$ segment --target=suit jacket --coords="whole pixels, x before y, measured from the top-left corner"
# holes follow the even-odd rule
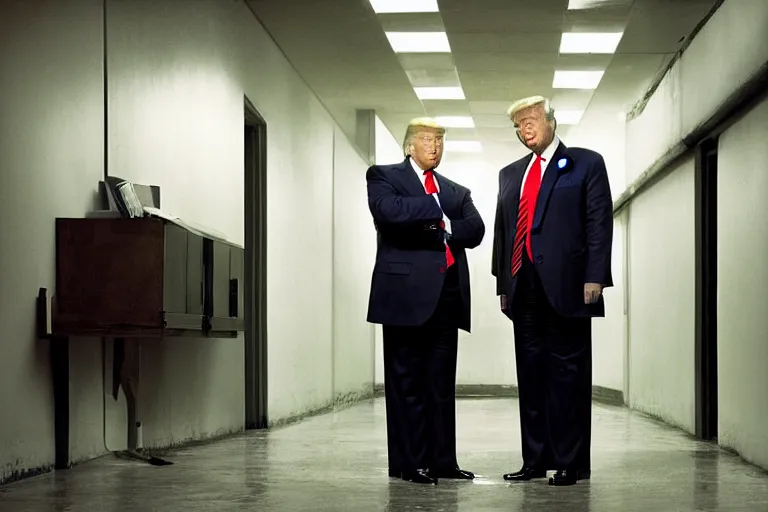
[[[534,267],[540,277],[544,291],[554,309],[565,317],[600,317],[606,315],[602,296],[596,304],[584,304],[584,284],[590,282],[612,287],[611,260],[613,228],[612,201],[607,173],[602,156],[596,152],[581,148],[568,148],[560,142],[544,173],[537,201],[530,235]],[[511,275],[511,262],[523,176],[533,155],[531,154],[503,168],[499,174],[499,193],[497,201],[492,262],[492,273],[496,278],[498,295],[507,295],[510,299],[514,297],[516,278]]]
[[[433,197],[427,193],[407,157],[402,163],[370,167],[366,174],[369,207],[377,230],[377,252],[371,286],[367,322],[397,326],[418,326],[424,324],[434,313],[443,288],[446,268],[445,244],[446,236],[458,270],[462,306],[459,327],[469,333],[471,326],[470,280],[465,250],[478,246],[484,237],[485,226],[472,200],[470,190],[435,172],[440,191],[438,195],[442,211]],[[439,226],[444,212],[450,220],[452,232],[450,236]]]

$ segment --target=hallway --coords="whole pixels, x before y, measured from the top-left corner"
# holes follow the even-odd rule
[[[570,488],[550,488],[544,480],[526,484],[507,485],[500,474],[519,467],[517,402],[505,399],[465,399],[458,402],[458,446],[461,466],[479,474],[474,483],[443,481],[436,487],[419,486],[387,478],[384,403],[382,398],[272,431],[261,431],[201,446],[181,450],[168,456],[176,465],[165,467],[148,467],[107,456],[63,472],[45,475],[0,488],[0,510],[18,512],[69,511],[257,511],[440,511],[444,512],[537,511],[730,511],[768,511],[768,475],[731,454],[623,408],[594,404],[593,480]]]

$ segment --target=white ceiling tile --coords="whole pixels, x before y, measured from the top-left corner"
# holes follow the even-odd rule
[[[482,132],[482,128],[502,128],[512,130],[512,123],[511,121],[505,112],[500,114],[472,114],[479,132]]]
[[[439,54],[398,54],[397,58],[404,70],[455,70],[455,66],[453,58],[451,54]]]
[[[448,131],[451,140],[481,140],[484,148],[483,154],[470,154],[471,161],[480,158],[500,167],[526,154],[505,114],[510,103],[522,97],[538,94],[550,97],[556,110],[587,109],[580,124],[615,115],[634,104],[676,50],[682,37],[688,34],[717,0],[601,0],[599,7],[567,11],[569,0],[439,0],[440,13],[376,14],[368,0],[294,0],[290,2],[246,0],[288,58],[347,134],[354,136],[354,111],[359,108],[373,108],[398,141],[413,117],[430,116],[472,115],[477,128]],[[562,32],[623,31],[624,35],[614,55],[558,55]],[[384,31],[439,31],[446,30],[452,53],[394,54]],[[552,89],[554,70],[606,70],[597,90]],[[467,100],[419,101],[413,86],[460,86]],[[557,131],[564,139],[572,128],[562,125]],[[459,152],[450,158],[462,158]]]
[[[449,70],[407,70],[406,73],[411,83],[414,87],[431,86],[459,86],[460,84],[458,75],[455,69]]]
[[[511,103],[506,101],[469,101],[470,112],[474,115],[484,114],[497,115],[505,114]],[[503,117],[507,119],[505,115]]]
[[[443,22],[439,13],[422,13],[418,14],[387,14],[379,15],[378,19],[382,27],[386,31],[440,31],[444,30]]]
[[[452,100],[424,100],[422,101],[425,111],[432,116],[455,116],[470,115],[471,113],[468,101]]]

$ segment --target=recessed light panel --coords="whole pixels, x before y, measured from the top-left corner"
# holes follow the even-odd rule
[[[575,125],[579,123],[585,111],[577,110],[559,110],[555,109],[555,117],[559,125]]]
[[[450,53],[451,49],[445,32],[386,32],[386,35],[393,49],[397,53]]]
[[[437,0],[369,0],[376,14],[397,13],[416,13],[439,12]]]
[[[475,153],[482,152],[482,144],[478,141],[454,141],[449,139],[445,141],[445,152],[454,152]]]
[[[475,126],[473,118],[469,116],[437,116],[436,119],[437,123],[447,128],[474,128]]]
[[[462,87],[415,87],[414,90],[417,96],[421,100],[461,100],[466,99]]]
[[[610,54],[614,53],[622,37],[623,33],[578,33],[571,32],[567,33],[563,33],[561,38],[560,51],[561,54]]]
[[[569,0],[568,10],[572,10],[591,9],[601,7],[611,2],[615,3],[616,0]]]
[[[597,88],[605,71],[565,71],[559,70],[555,72],[552,87],[558,89],[583,89],[588,90]]]

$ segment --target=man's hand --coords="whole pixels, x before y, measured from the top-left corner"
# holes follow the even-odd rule
[[[599,299],[602,294],[603,286],[597,283],[586,283],[584,286],[584,298],[585,304],[592,304],[597,303]]]
[[[506,312],[508,310],[509,306],[508,302],[508,298],[507,296],[503,294],[499,296],[500,300],[500,308],[502,312]]]

